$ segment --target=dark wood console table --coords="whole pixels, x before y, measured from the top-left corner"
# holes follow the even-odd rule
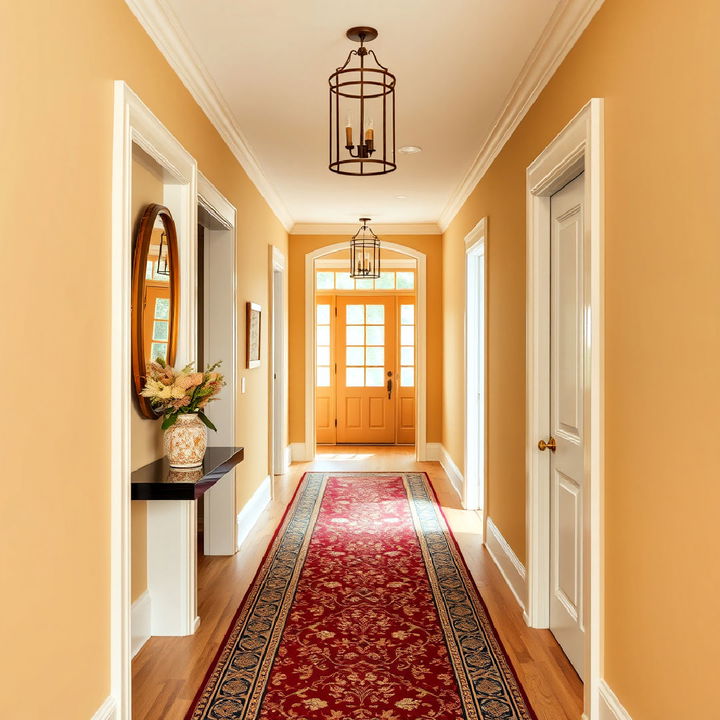
[[[166,457],[133,471],[131,475],[131,500],[196,500],[214,485],[224,475],[244,459],[244,447],[208,447],[202,467],[194,468],[170,468]]]

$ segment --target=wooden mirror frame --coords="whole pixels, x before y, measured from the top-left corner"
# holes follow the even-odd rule
[[[157,419],[158,415],[152,407],[148,399],[142,396],[141,392],[145,385],[146,369],[144,326],[144,305],[147,259],[156,220],[159,215],[163,224],[168,246],[168,264],[170,272],[170,306],[168,336],[167,364],[174,365],[176,353],[179,315],[179,260],[176,229],[174,221],[168,208],[159,204],[151,204],[146,207],[138,226],[133,257],[131,303],[131,328],[132,346],[131,351],[133,384],[141,415],[148,419]]]

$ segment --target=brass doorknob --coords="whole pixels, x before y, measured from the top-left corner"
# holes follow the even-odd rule
[[[541,439],[538,443],[538,447],[540,451],[544,451],[549,448],[552,452],[555,452],[557,447],[555,439],[551,436],[547,442]]]

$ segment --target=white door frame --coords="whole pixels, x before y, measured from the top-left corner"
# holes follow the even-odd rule
[[[482,218],[465,238],[466,291],[465,314],[465,361],[464,365],[465,385],[465,443],[463,505],[467,510],[482,510],[485,517],[486,501],[487,389],[486,364],[487,340],[487,252],[487,218]]]
[[[111,528],[110,533],[111,557],[110,617],[111,695],[115,702],[115,720],[131,720],[131,595],[130,588],[131,502],[130,498],[131,438],[130,424],[132,399],[130,363],[131,351],[130,310],[133,222],[131,205],[133,144],[137,145],[154,159],[167,173],[163,200],[173,213],[178,235],[181,295],[177,358],[180,364],[189,361],[195,346],[195,274],[197,195],[197,163],[124,82],[114,81],[114,108],[112,186],[111,315],[111,362],[109,439],[111,472],[110,495]],[[194,547],[189,546],[178,550],[186,575],[194,572]],[[194,513],[187,513],[184,535],[190,540],[195,537]],[[186,608],[188,617],[194,616],[194,597],[177,598],[178,605]]]
[[[599,687],[601,674],[602,628],[601,570],[602,566],[603,406],[603,99],[592,99],[548,146],[527,169],[527,386],[527,417],[526,440],[528,596],[526,620],[531,627],[549,627],[550,569],[550,454],[538,452],[537,442],[548,436],[550,428],[550,200],[551,196],[581,172],[585,172],[585,203],[584,207],[586,242],[589,252],[585,259],[587,298],[585,319],[589,344],[589,365],[585,371],[585,427],[589,429],[587,436],[583,501],[583,543],[584,561],[583,594],[585,629],[585,718],[597,719],[599,710]]]
[[[310,461],[314,459],[316,451],[315,404],[315,358],[315,262],[319,257],[349,248],[349,242],[334,243],[314,250],[305,255],[305,439],[303,456],[292,459]],[[382,247],[413,257],[416,262],[417,281],[416,296],[418,323],[416,328],[417,338],[416,424],[415,456],[418,461],[428,460],[426,435],[427,369],[426,360],[427,314],[426,255],[411,247],[383,240]]]
[[[203,338],[206,362],[223,361],[221,369],[227,380],[227,386],[223,389],[221,403],[227,402],[226,409],[217,411],[222,413],[217,433],[211,431],[208,436],[209,444],[233,445],[237,442],[236,431],[237,397],[237,350],[238,344],[236,246],[236,209],[200,171],[198,177],[198,203],[223,230],[205,229],[205,289],[204,316],[205,338]],[[236,514],[236,477],[234,467],[204,496],[204,555],[233,555],[237,551],[236,535],[237,531]],[[214,319],[221,320],[223,331],[228,323],[232,328],[232,335],[229,343],[223,343],[224,351],[221,357],[209,356],[208,333]],[[210,297],[219,292],[215,307],[211,309]],[[220,254],[219,259],[213,263],[214,245]],[[219,282],[213,283],[209,282],[211,275]],[[228,281],[231,289],[227,298]],[[217,313],[217,306],[223,309]]]
[[[286,473],[290,464],[289,449],[286,443],[287,434],[288,360],[288,331],[285,310],[285,295],[287,284],[287,262],[285,256],[278,248],[271,246],[269,250],[270,256],[270,264],[269,293],[271,328],[269,335],[270,348],[269,377],[270,398],[269,405],[271,415],[269,425],[269,466],[273,475]],[[278,288],[282,299],[281,307],[277,307],[276,297]],[[281,282],[275,282],[279,274]],[[279,333],[276,325],[279,321]],[[276,348],[276,340],[279,336],[279,340]]]

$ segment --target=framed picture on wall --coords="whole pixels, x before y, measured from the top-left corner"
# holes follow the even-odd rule
[[[248,369],[260,367],[261,349],[261,306],[255,303],[247,302],[246,305],[246,366]]]

